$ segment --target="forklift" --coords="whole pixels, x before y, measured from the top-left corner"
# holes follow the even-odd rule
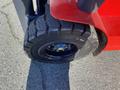
[[[119,6],[120,0],[67,0],[21,0],[24,6],[25,10],[25,16],[27,19],[27,28],[25,32],[24,45],[24,49],[27,55],[33,60],[35,60],[39,62],[50,63],[68,63],[74,60],[82,58],[86,56],[86,55],[93,54],[94,56],[98,55],[101,51],[106,50],[120,50],[120,4]],[[16,9],[19,5],[15,3]],[[14,2],[18,1],[19,0],[14,0]],[[19,12],[19,9],[16,10]]]

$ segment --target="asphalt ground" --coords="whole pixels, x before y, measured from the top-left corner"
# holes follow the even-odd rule
[[[13,3],[12,0],[0,0],[0,90],[70,90],[120,90],[120,51],[102,52],[99,56],[95,57],[94,58],[91,54],[86,57],[68,64],[48,64],[37,62],[34,61],[29,59],[26,55],[23,50],[23,45],[24,31],[22,28]]]

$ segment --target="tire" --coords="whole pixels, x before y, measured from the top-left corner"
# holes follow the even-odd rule
[[[25,35],[24,44],[24,49],[25,51],[32,60],[36,60],[40,62],[53,63],[66,63],[72,61],[77,53],[79,51],[84,47],[86,42],[91,34],[90,27],[89,25],[81,24],[71,22],[61,21],[63,20],[58,20],[52,17],[50,14],[49,6],[47,4],[45,7],[45,14],[42,15],[37,17],[33,20],[30,23]],[[51,47],[48,45],[57,45],[61,44],[61,42],[63,46],[68,45],[70,46],[70,49],[67,48],[66,52],[63,53],[62,51],[55,53],[48,51],[48,46]],[[83,52],[85,56],[89,51],[86,50],[87,51]]]

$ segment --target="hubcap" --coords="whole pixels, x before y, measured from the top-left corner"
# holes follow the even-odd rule
[[[60,56],[73,54],[78,51],[77,50],[77,49],[76,45],[68,43],[53,43],[49,45],[48,45],[45,50],[48,55],[56,56]]]

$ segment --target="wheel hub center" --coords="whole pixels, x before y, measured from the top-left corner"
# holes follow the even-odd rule
[[[76,52],[77,51],[77,47],[73,44],[67,43],[53,43],[49,45],[48,45],[45,50],[46,50],[46,51],[48,55],[59,56],[72,54]]]

